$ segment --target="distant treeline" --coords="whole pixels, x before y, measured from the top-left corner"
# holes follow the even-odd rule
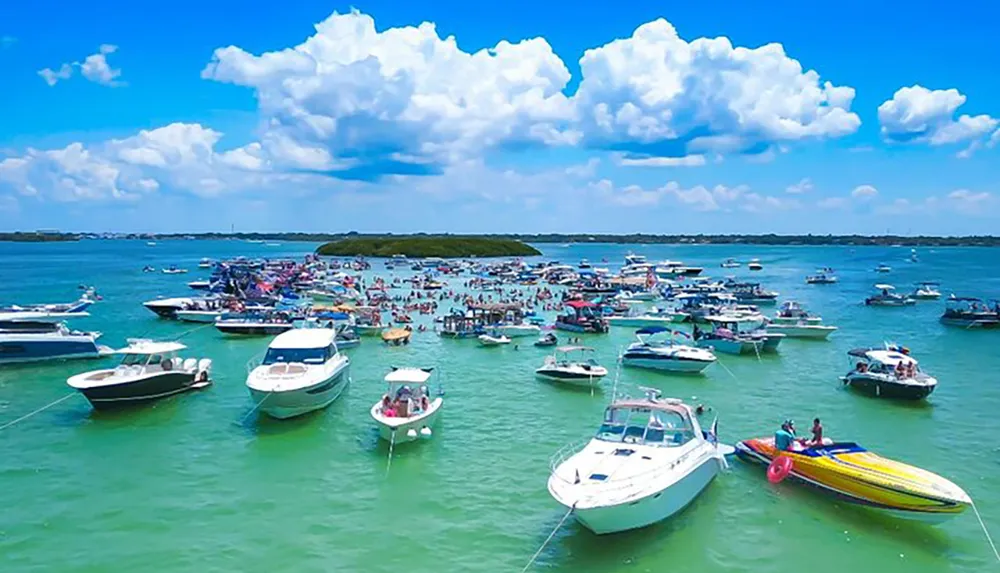
[[[507,238],[497,238],[454,236],[445,237],[412,236],[408,237],[383,237],[373,238],[351,237],[323,244],[316,251],[318,255],[346,256],[391,257],[395,255],[404,255],[408,257],[439,257],[444,258],[534,256],[542,254],[536,249],[520,241]]]
[[[501,239],[540,244],[549,243],[675,244],[719,244],[786,245],[903,246],[911,247],[986,246],[1000,246],[1000,236],[959,236],[955,237],[882,235],[878,236],[852,235],[787,235],[771,234],[751,235],[703,234],[699,235],[609,234],[494,234],[468,235],[420,233],[416,234],[367,233],[277,233],[113,234],[36,232],[0,233],[0,241],[38,242],[59,241],[73,241],[83,239],[120,239],[165,240],[175,239],[279,241],[330,242],[349,238],[382,239],[470,237],[488,239]]]

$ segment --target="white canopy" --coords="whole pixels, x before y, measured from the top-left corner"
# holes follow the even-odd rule
[[[392,384],[407,384],[420,385],[426,383],[431,375],[431,369],[425,369],[410,367],[404,367],[394,369],[385,376],[385,382]]]

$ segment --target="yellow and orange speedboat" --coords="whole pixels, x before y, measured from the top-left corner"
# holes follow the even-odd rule
[[[785,456],[793,461],[787,477],[819,488],[850,502],[925,521],[938,522],[963,512],[972,503],[968,494],[954,483],[933,473],[899,462],[884,458],[852,442],[832,443],[789,451],[779,452],[775,449],[773,437],[743,440],[736,445],[737,455],[742,459],[768,466],[776,457]]]

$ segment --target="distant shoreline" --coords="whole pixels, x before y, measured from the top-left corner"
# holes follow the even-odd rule
[[[144,240],[149,241],[172,240],[229,240],[311,242],[323,243],[345,239],[364,239],[453,238],[464,237],[469,238],[515,240],[530,244],[557,244],[578,243],[692,245],[815,246],[989,247],[1000,247],[1000,236],[974,236],[954,237],[932,236],[858,235],[781,235],[775,234],[661,235],[639,234],[624,235],[608,234],[405,234],[364,234],[358,233],[324,234],[302,233],[170,233],[166,234],[112,233],[71,233],[47,232],[14,232],[0,233],[0,242],[14,242],[27,243],[68,242],[95,239]]]

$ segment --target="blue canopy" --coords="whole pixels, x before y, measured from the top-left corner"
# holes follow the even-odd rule
[[[347,313],[339,312],[324,312],[314,315],[320,319],[343,320],[349,319],[349,315]]]
[[[649,327],[645,327],[638,330],[636,332],[637,335],[646,334],[656,334],[666,332],[671,332],[671,329],[661,326],[651,326]]]

